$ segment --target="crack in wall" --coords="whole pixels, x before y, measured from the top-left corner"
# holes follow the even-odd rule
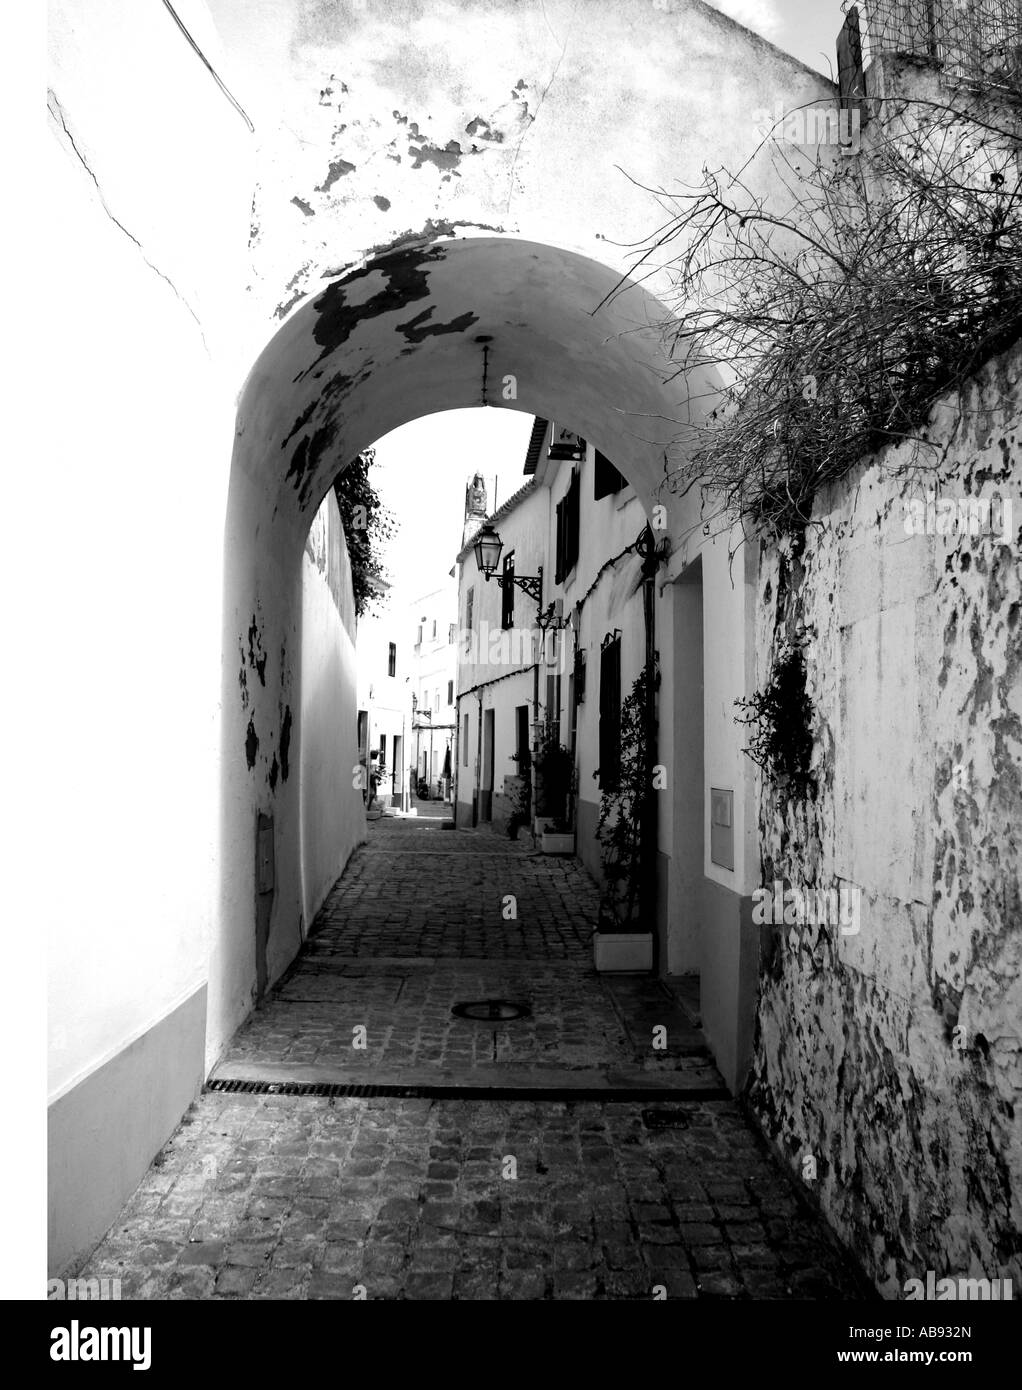
[[[192,306],[177,288],[169,277],[147,257],[141,243],[113,213],[107,203],[98,179],[80,150],[69,128],[62,106],[52,89],[48,89],[48,109],[52,118],[58,122],[75,155],[95,186],[101,205],[110,221],[135,245],[147,266],[170,287],[175,295],[186,308],[197,325],[205,350],[209,352],[201,322]]]

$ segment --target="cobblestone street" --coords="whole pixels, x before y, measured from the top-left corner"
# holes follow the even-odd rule
[[[589,938],[596,915],[596,888],[577,860],[552,858],[485,832],[445,832],[440,821],[387,818],[370,823],[368,838],[329,897],[300,958],[235,1039],[202,1095],[86,1267],[90,1277],[120,1277],[124,1297],[454,1299],[844,1298],[862,1296],[859,1280],[725,1090],[689,1009],[660,981],[596,975]],[[492,998],[524,1004],[527,1017],[505,1021],[452,1018],[454,1003]],[[666,1030],[665,1047],[654,1047],[655,1029]]]

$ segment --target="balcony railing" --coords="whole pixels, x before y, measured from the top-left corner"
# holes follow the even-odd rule
[[[867,64],[882,54],[906,54],[931,61],[951,81],[1005,89],[1022,95],[1022,0],[855,0],[844,0],[843,8],[846,13],[858,8],[864,60]]]

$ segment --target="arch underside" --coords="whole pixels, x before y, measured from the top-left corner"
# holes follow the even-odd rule
[[[714,371],[697,363],[681,374],[667,359],[663,345],[667,312],[653,296],[604,265],[574,253],[508,237],[476,237],[395,247],[333,281],[296,309],[262,354],[245,387],[239,418],[241,464],[277,515],[308,523],[336,475],[359,451],[401,424],[438,411],[485,405],[517,409],[561,421],[599,444],[647,502],[663,482],[665,458],[676,461],[715,402],[720,381]]]

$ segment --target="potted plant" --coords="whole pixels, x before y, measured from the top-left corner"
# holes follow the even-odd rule
[[[547,854],[574,854],[575,842],[574,832],[564,816],[550,819],[543,822],[540,828],[540,851]]]
[[[567,815],[574,770],[570,751],[559,742],[553,730],[548,727],[541,740],[535,762],[536,782],[536,823],[541,852],[561,854],[574,852],[574,833]]]
[[[601,846],[603,869],[599,921],[594,938],[595,965],[599,972],[647,973],[653,966],[653,924],[643,918],[643,849],[654,795],[653,754],[655,745],[650,680],[655,681],[655,668],[643,667],[621,709],[620,736],[615,767],[596,770],[594,777],[602,776],[601,808],[596,833]]]

